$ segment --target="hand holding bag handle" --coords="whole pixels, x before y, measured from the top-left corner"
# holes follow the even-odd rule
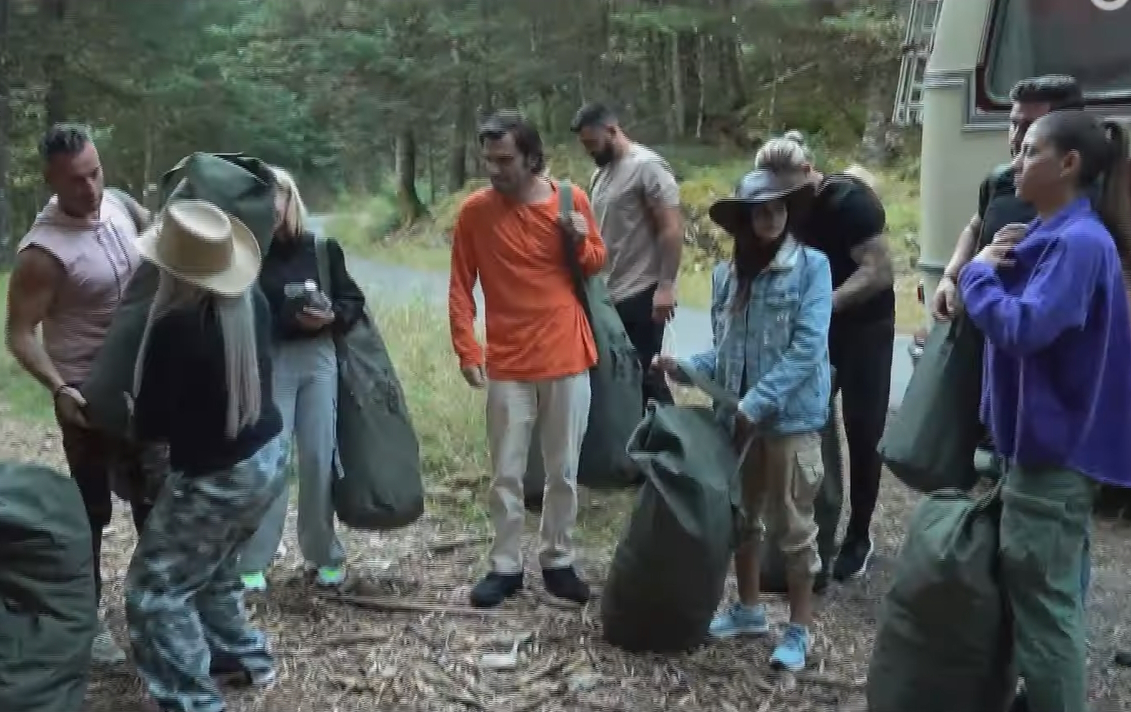
[[[734,544],[736,548],[754,532],[750,514],[746,510],[742,494],[742,472],[756,438],[756,431],[752,429],[742,446],[737,461],[737,466],[732,479],[732,492],[740,493],[737,501],[731,502],[734,519]],[[690,385],[698,389],[712,399],[717,407],[721,406],[737,411],[741,400],[713,380],[708,378],[695,369],[681,367],[681,374]]]
[[[570,180],[561,180],[556,183],[559,199],[559,218],[563,224],[560,231],[566,263],[574,286],[575,293],[591,323],[591,313],[587,293],[585,289],[585,276],[577,252],[577,245],[574,241],[571,233],[565,226],[569,224],[573,210],[573,188]]]

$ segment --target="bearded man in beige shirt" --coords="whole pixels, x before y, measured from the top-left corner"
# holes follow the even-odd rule
[[[678,183],[669,164],[656,152],[631,140],[622,129],[616,116],[607,106],[590,104],[579,109],[570,127],[597,165],[589,187],[591,202],[607,249],[606,272],[609,292],[644,369],[643,402],[654,399],[662,403],[672,403],[672,396],[663,377],[650,368],[653,358],[661,352],[667,323],[673,318],[676,306],[676,284],[682,253],[684,230]]]

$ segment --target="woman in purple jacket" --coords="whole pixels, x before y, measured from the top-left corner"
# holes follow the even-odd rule
[[[1131,322],[1121,266],[1131,255],[1131,208],[1128,204],[1127,148],[1125,131],[1076,109],[1047,114],[1032,126],[1014,163],[1017,191],[1039,214],[1025,232],[990,243],[960,274],[959,289],[967,312],[986,337],[981,416],[1008,465],[1004,480],[1001,531],[1002,578],[1014,615],[1015,652],[1031,712],[1061,712],[1086,709],[1086,637],[1081,570],[1098,485],[1131,486]],[[1087,196],[1098,185],[1101,197],[1095,208]]]

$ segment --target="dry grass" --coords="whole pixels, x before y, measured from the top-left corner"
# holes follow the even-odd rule
[[[428,515],[409,528],[381,535],[343,531],[350,557],[352,602],[320,597],[304,576],[291,521],[285,539],[288,552],[272,570],[270,594],[250,600],[252,618],[270,634],[278,657],[280,678],[272,688],[260,691],[226,691],[230,712],[356,712],[376,710],[531,712],[776,711],[861,710],[862,690],[881,597],[889,582],[904,523],[917,499],[891,477],[886,477],[875,522],[877,557],[872,575],[865,580],[833,586],[820,602],[811,670],[795,677],[769,674],[766,665],[772,641],[744,639],[722,642],[685,655],[665,657],[627,654],[602,642],[598,600],[583,608],[564,605],[546,597],[534,570],[528,591],[496,612],[475,612],[466,606],[468,590],[483,570],[487,524],[483,509],[487,480],[481,395],[466,389],[451,360],[443,316],[417,305],[382,310],[378,317],[404,381],[425,452],[430,499]],[[1094,588],[1090,606],[1092,628],[1091,673],[1098,709],[1120,709],[1131,700],[1129,677],[1107,665],[1128,616],[1126,525],[1101,522],[1096,531]],[[599,593],[619,532],[630,510],[631,495],[582,495],[579,566]],[[0,458],[36,460],[64,469],[58,438],[51,425],[18,419],[8,410],[0,412]],[[119,640],[125,641],[121,604],[121,583],[135,538],[126,511],[119,509],[107,534],[104,564],[109,620]],[[94,671],[87,712],[127,712],[138,708],[144,694],[130,666]],[[484,653],[508,651],[516,637],[524,639],[515,671],[484,670],[478,662]],[[769,607],[775,624],[785,621],[785,602],[774,598]],[[528,521],[527,548],[531,556],[536,542],[536,520]]]

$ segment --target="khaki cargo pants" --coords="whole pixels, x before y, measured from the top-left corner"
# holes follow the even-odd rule
[[[815,575],[821,571],[822,564],[817,545],[818,527],[815,521],[814,503],[824,475],[821,454],[821,441],[818,432],[793,435],[771,436],[755,436],[742,463],[742,480],[744,505],[754,540],[760,544],[769,532],[773,533],[784,555],[789,569]],[[736,445],[741,453],[749,436],[740,427],[736,435]]]

